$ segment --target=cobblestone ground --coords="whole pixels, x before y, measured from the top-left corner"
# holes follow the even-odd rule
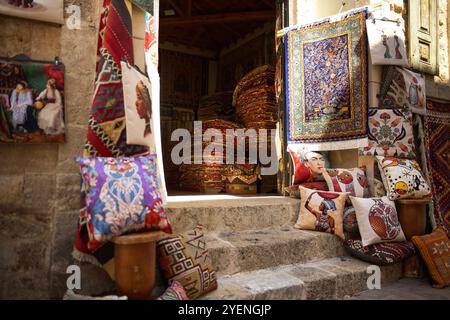
[[[351,300],[450,300],[450,287],[439,289],[433,288],[427,278],[419,279],[403,278],[393,284],[379,290],[371,290],[365,291],[352,297]]]

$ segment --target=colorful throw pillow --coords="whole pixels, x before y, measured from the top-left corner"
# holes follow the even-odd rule
[[[349,254],[361,260],[378,265],[387,265],[396,263],[404,260],[414,255],[415,251],[414,247],[409,241],[380,243],[367,246],[363,246],[362,241],[358,239],[349,239],[344,243],[344,247],[349,253]]]
[[[95,243],[110,241],[113,237],[129,232],[141,230],[160,230],[171,233],[171,227],[163,206],[158,184],[156,164],[156,155],[147,155],[139,157],[106,158],[98,157],[79,157],[78,160],[83,181],[83,188],[85,192],[86,206],[90,247],[95,247]]]
[[[316,181],[318,182],[306,182],[299,185],[292,185],[285,188],[285,190],[289,193],[290,197],[300,199],[300,191],[299,186],[302,186],[309,189],[319,190],[324,191],[328,191],[328,187],[326,183],[321,181]]]
[[[356,212],[354,208],[350,206],[351,207],[348,207],[344,208],[343,217],[343,227],[344,231],[351,233],[359,233],[358,225],[357,221]]]
[[[182,284],[189,299],[195,299],[217,288],[216,274],[211,264],[211,258],[209,255],[204,235],[202,226],[198,226],[191,231],[175,236],[168,237],[157,242],[157,247],[158,261],[166,280],[170,283],[177,281]]]
[[[412,123],[412,115],[409,110],[393,109],[369,109],[369,143],[367,147],[360,149],[360,154],[375,156],[375,155],[396,157],[409,158],[415,158],[415,150]]]
[[[414,199],[426,197],[431,194],[429,185],[425,180],[418,163],[414,160],[403,159],[377,156],[378,165],[389,200],[394,200],[404,198],[414,198]]]
[[[348,195],[344,193],[325,191],[313,190],[300,186],[301,203],[299,216],[295,227],[299,229],[322,231],[335,234],[344,239],[345,238],[343,231],[343,211]]]
[[[435,283],[433,286],[437,288],[442,288],[450,285],[450,241],[445,232],[442,228],[438,228],[433,233],[421,236],[413,236],[412,241],[419,251],[421,256],[423,259],[431,276]]]
[[[353,196],[360,197],[369,197],[370,195],[368,180],[367,180],[365,167],[360,168],[346,169],[323,169],[323,175],[326,182],[330,191],[341,192],[346,192]]]
[[[305,182],[319,181],[323,181],[322,168],[329,167],[327,158],[322,154],[315,152],[294,151],[288,150],[291,156],[292,161],[294,166],[294,174],[292,180],[293,185],[301,184]]]
[[[161,296],[156,299],[157,300],[189,300],[189,299],[185,291],[183,286],[180,282],[176,281],[174,281],[165,291]]]
[[[351,201],[355,210],[358,226],[362,239],[363,246],[384,242],[393,242],[406,241],[404,234],[398,219],[395,203],[386,197],[376,198],[359,198],[350,196]]]
[[[372,178],[368,178],[370,193],[372,197],[381,197],[386,195],[386,192],[384,188],[383,182],[375,178],[371,179]]]

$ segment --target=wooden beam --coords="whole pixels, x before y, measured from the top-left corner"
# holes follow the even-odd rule
[[[185,16],[185,12],[182,10],[181,9],[175,1],[176,0],[167,0],[168,2],[171,6],[176,12],[179,16]]]
[[[160,18],[160,26],[178,26],[207,25],[229,23],[252,21],[256,21],[275,20],[275,11],[268,10],[266,11],[256,11],[235,13],[217,14],[213,14],[197,16],[186,17]]]
[[[192,0],[186,0],[186,13],[185,15],[189,17],[192,15]]]

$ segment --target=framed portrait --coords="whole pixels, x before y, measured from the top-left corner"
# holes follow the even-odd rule
[[[28,62],[15,62],[9,61],[5,62],[0,60],[0,143],[40,143],[53,142],[58,143],[65,142],[64,82],[64,69],[61,64]]]
[[[64,11],[63,0],[0,0],[0,14],[19,17],[22,18],[50,22],[60,24],[64,24]]]

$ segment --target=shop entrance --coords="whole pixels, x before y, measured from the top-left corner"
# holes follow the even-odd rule
[[[274,89],[276,57],[275,46],[276,0],[229,1],[189,0],[160,0],[159,37],[159,72],[161,80],[161,136],[166,184],[169,195],[208,194],[231,194],[248,195],[275,194],[279,191],[277,175],[260,175],[260,179],[255,179],[260,171],[262,166],[252,164],[241,166],[208,164],[204,162],[200,164],[174,164],[171,157],[172,148],[179,143],[171,141],[172,132],[177,129],[187,129],[194,136],[194,121],[202,121],[202,128],[235,129],[274,129],[279,119]],[[254,75],[247,75],[253,71]]]

